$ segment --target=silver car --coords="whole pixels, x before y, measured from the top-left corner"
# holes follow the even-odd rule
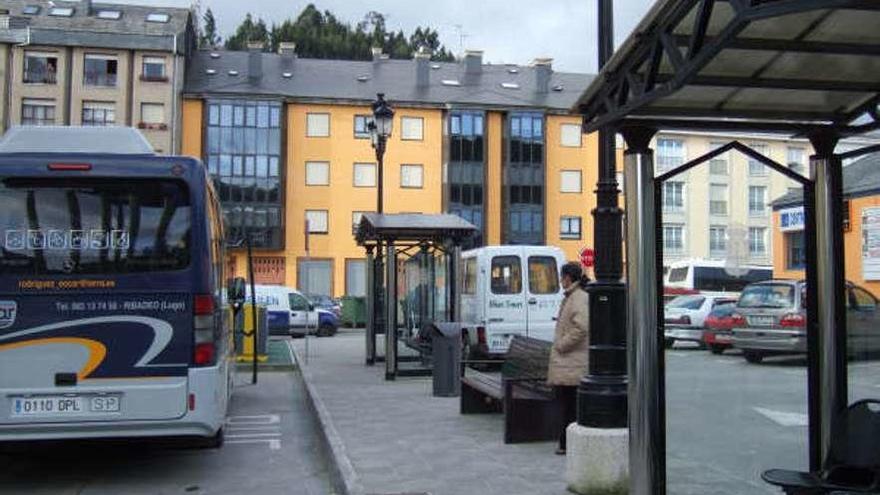
[[[733,315],[733,346],[742,350],[746,360],[752,363],[760,363],[767,355],[803,354],[807,352],[806,315],[806,285],[804,281],[782,280],[772,280],[748,285],[743,291]],[[880,351],[880,310],[877,298],[863,288],[847,283],[846,287],[847,331],[847,346],[850,356]]]

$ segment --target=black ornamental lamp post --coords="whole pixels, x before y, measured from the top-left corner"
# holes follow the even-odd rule
[[[615,134],[613,129],[606,127],[599,130],[599,168],[597,192],[597,208],[592,212],[594,217],[595,267],[596,281],[590,285],[590,335],[589,368],[579,385],[578,391],[577,424],[593,428],[625,428],[627,424],[626,295],[626,287],[622,280],[623,272],[622,249],[623,243],[622,222],[623,212],[619,205],[619,196],[615,160]],[[613,0],[598,0],[598,28],[599,66],[600,70],[609,60],[613,52]]]
[[[377,100],[372,103],[373,119],[369,122],[368,127],[371,137],[372,147],[375,149],[378,169],[377,174],[377,213],[384,214],[383,193],[383,184],[384,186],[383,173],[384,165],[383,165],[387,142],[392,133],[394,112],[384,98],[384,93],[377,93]]]

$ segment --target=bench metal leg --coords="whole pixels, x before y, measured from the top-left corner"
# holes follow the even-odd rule
[[[465,383],[462,383],[460,399],[460,414],[479,414],[502,413],[502,407],[499,401],[489,396],[484,393],[469,386]]]

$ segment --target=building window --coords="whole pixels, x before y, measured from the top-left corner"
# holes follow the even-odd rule
[[[112,55],[92,54],[86,54],[84,60],[84,86],[116,87],[117,82],[118,64],[117,57]]]
[[[366,294],[366,270],[367,268],[365,260],[346,260],[346,278],[345,285],[346,295],[352,297],[364,297]]]
[[[749,216],[766,216],[767,212],[767,186],[749,186]]]
[[[423,187],[424,177],[424,169],[422,165],[403,164],[400,169],[400,186],[403,188],[412,188],[419,189]]]
[[[56,125],[55,112],[55,104],[54,100],[29,99],[24,99],[22,103],[22,112],[21,125],[41,126]]]
[[[684,182],[674,181],[667,181],[663,183],[662,198],[663,210],[666,212],[681,212],[684,207]]]
[[[712,159],[709,164],[710,168],[710,175],[728,175],[729,171],[728,153],[724,153]],[[716,142],[710,143],[710,150],[714,151],[724,146],[724,143]]]
[[[682,140],[672,139],[662,139],[657,139],[657,165],[661,171],[667,171],[684,164],[685,155],[684,144]]]
[[[56,84],[57,80],[58,60],[56,53],[46,52],[42,52],[26,51],[24,61],[23,82],[31,84]]]
[[[582,137],[581,126],[577,124],[561,124],[560,129],[560,136],[561,140],[560,145],[563,147],[581,147],[582,144],[581,139]]]
[[[298,264],[297,288],[304,294],[317,295],[333,296],[333,262],[329,260],[301,260]]]
[[[142,80],[147,81],[153,81],[162,82],[167,81],[165,57],[145,56],[143,59],[142,68]]]
[[[720,257],[725,255],[727,251],[727,228],[724,226],[710,226],[709,232],[710,246],[710,256],[715,257]]]
[[[711,215],[726,216],[728,213],[728,186],[723,184],[711,184],[709,192],[710,212]]]
[[[110,126],[115,125],[115,103],[109,102],[89,102],[87,101],[83,103],[82,114],[82,126]]]
[[[564,170],[560,172],[560,193],[582,193],[582,172],[578,170]]]
[[[238,242],[246,235],[250,236],[255,248],[284,249],[283,229],[284,209],[281,178],[285,175],[281,158],[283,107],[279,101],[261,100],[207,99],[206,104],[207,121],[205,161],[213,178],[226,214],[226,230],[228,239],[232,242]]]
[[[141,103],[141,118],[139,127],[149,129],[154,129],[163,130],[167,128],[165,121],[165,108],[163,103]]]
[[[330,166],[329,162],[306,162],[306,186],[328,186],[330,182]]]
[[[851,232],[851,204],[850,200],[844,200],[843,204],[842,213],[843,217],[842,221],[843,231],[846,232]]]
[[[560,238],[567,240],[580,240],[582,236],[582,219],[578,216],[561,216],[560,231]]]
[[[419,117],[401,117],[401,140],[414,140],[419,141],[423,140],[423,118]]]
[[[665,252],[672,253],[681,253],[684,249],[684,226],[680,224],[665,224],[663,227],[663,247]]]
[[[484,216],[485,153],[484,148],[484,113],[476,111],[451,111],[448,119],[449,139],[449,161],[445,173],[447,201],[447,211],[460,217],[474,225],[478,230],[470,239],[463,241],[466,249],[483,246]]]
[[[354,115],[354,137],[358,139],[369,139],[371,136],[369,128],[369,123],[372,119],[372,117],[367,115]]]
[[[305,210],[305,217],[308,224],[308,232],[311,234],[326,234],[329,230],[329,214],[328,210]]]
[[[762,177],[767,176],[768,172],[767,167],[761,162],[749,157],[748,164],[749,162],[749,175],[753,177]],[[749,146],[755,151],[765,157],[768,155],[768,147],[764,144],[753,144]]]
[[[762,257],[767,255],[766,231],[767,229],[763,227],[749,227],[749,252],[752,257]]]
[[[805,167],[804,162],[805,152],[804,148],[796,147],[789,147],[787,150],[787,164],[790,169],[798,173],[803,174]]]
[[[353,166],[353,181],[355,187],[376,187],[377,183],[377,168],[375,163],[355,163]]]
[[[307,113],[307,137],[330,137],[330,114],[326,113]]]
[[[787,249],[786,266],[788,270],[801,270],[805,269],[806,263],[805,236],[804,231],[798,232],[790,232],[785,234],[785,242]]]
[[[544,197],[545,193],[544,126],[544,117],[541,113],[524,112],[508,114],[508,151],[503,173],[504,181],[503,185],[506,217],[503,242],[510,244],[544,244]]]

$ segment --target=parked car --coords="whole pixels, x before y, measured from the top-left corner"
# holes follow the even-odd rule
[[[736,303],[732,301],[731,302],[717,305],[709,314],[704,322],[703,339],[703,344],[714,354],[721,354],[727,349],[732,348],[732,339],[733,315],[736,309]]]
[[[703,334],[704,322],[711,311],[718,305],[735,301],[735,297],[729,294],[698,294],[679,296],[668,303],[665,307],[665,322],[664,335],[666,348],[671,348],[676,341],[684,341],[695,342],[703,347]]]
[[[807,352],[806,285],[804,281],[784,280],[773,280],[750,285],[743,291],[734,314],[733,343],[734,347],[741,349],[746,360],[752,363],[759,363],[768,355],[802,354]],[[877,353],[880,349],[880,315],[877,298],[866,290],[849,282],[846,285],[847,347],[849,355]]]
[[[338,300],[323,294],[307,294],[308,299],[313,303],[315,307],[333,312],[337,318],[341,318],[342,312],[341,304]]]

